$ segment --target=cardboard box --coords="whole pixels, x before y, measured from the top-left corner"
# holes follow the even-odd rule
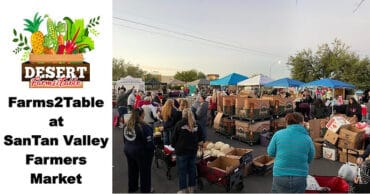
[[[354,155],[350,154],[348,154],[348,162],[347,159],[347,153],[345,153],[341,151],[339,151],[339,162],[345,163],[347,162],[356,163],[357,159],[358,158]]]
[[[326,135],[325,133],[324,139],[334,145],[336,144],[339,137],[339,135],[334,132],[330,131],[332,130],[327,130]]]
[[[215,129],[219,129],[220,127],[221,121],[223,114],[222,112],[218,112],[214,120],[214,123],[213,128]]]
[[[242,109],[244,107],[245,101],[248,97],[246,96],[237,96],[235,102],[235,108],[239,108]]]
[[[257,143],[259,142],[260,134],[260,132],[246,131],[241,130],[243,129],[236,129],[235,132],[235,137],[242,141],[252,144]]]
[[[362,149],[363,143],[362,141],[351,142],[343,139],[339,139],[338,144],[338,146],[339,148],[348,149],[346,148],[351,149]]]
[[[214,169],[224,173],[227,174],[228,174],[232,171],[239,166],[239,160],[227,157],[221,156],[215,160],[211,162],[208,163],[207,166]]]
[[[253,160],[253,165],[254,165],[258,167],[268,166],[273,165],[274,161],[274,158],[272,157],[270,157],[266,155],[260,155],[262,156],[255,157]]]
[[[323,128],[326,128],[326,125],[329,120],[330,119],[311,119],[313,120],[309,120],[309,131],[310,135],[313,139],[322,137],[325,135],[321,133]]]
[[[270,121],[264,121],[256,122],[252,124],[249,122],[245,121],[241,121],[235,120],[235,126],[236,130],[249,131],[258,132],[262,132],[269,131],[270,129]]]
[[[222,101],[222,105],[225,106],[234,106],[235,108],[235,102],[236,96],[223,96]]]
[[[323,158],[334,161],[336,161],[338,156],[337,150],[336,148],[332,148],[324,146],[323,147],[322,152]]]
[[[316,138],[314,139],[313,140],[313,141],[318,143],[322,143],[326,140],[323,138]]]
[[[222,124],[223,132],[228,135],[234,135],[235,133],[235,120],[226,118],[222,118]]]
[[[317,159],[322,158],[322,149],[323,145],[322,143],[314,142],[315,148],[315,159]]]
[[[358,157],[364,153],[364,150],[360,150],[352,151],[354,150],[341,149],[343,150],[339,151],[339,161],[343,163],[346,163],[347,161],[347,150],[348,152],[348,162],[355,163],[356,163],[357,157]]]
[[[276,131],[287,127],[287,125],[286,121],[284,117],[280,117],[282,118],[275,119],[271,121],[271,125],[274,131]]]
[[[229,156],[234,158],[239,159],[243,156],[244,156],[249,153],[252,153],[253,151],[253,149],[236,148],[235,148],[234,149],[226,153],[226,156]]]
[[[334,116],[334,117],[330,119],[326,125],[327,129],[335,133],[339,130],[341,126],[350,124],[344,117],[338,116]]]
[[[362,142],[364,138],[364,135],[365,131],[361,129],[359,129],[353,126],[349,125],[348,125],[341,128],[339,134],[339,138],[342,139],[346,140],[350,142],[356,142],[360,141]]]

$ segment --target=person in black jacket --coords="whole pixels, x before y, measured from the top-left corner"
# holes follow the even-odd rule
[[[127,160],[128,168],[128,192],[134,192],[138,191],[139,187],[138,185],[140,176],[140,189],[142,193],[152,192],[151,187],[151,166],[154,153],[153,133],[153,129],[147,124],[143,121],[144,117],[144,111],[140,108],[133,110],[132,114],[125,127],[123,132],[124,142],[124,152],[126,156]]]
[[[360,104],[356,101],[354,97],[351,97],[349,101],[349,103],[346,109],[346,116],[351,117],[356,116],[358,121],[361,121],[362,119],[361,107]]]
[[[173,133],[174,128],[176,124],[181,118],[181,113],[178,112],[174,105],[174,101],[172,99],[168,99],[162,108],[162,110],[160,114],[160,117],[163,121],[163,129],[164,127],[163,136],[164,136],[163,139],[164,145],[170,145],[170,141]]]
[[[320,119],[325,118],[329,116],[329,111],[325,104],[324,103],[321,99],[316,99],[315,103],[314,101],[313,107],[312,114],[315,119]]]
[[[134,86],[133,88],[125,92],[125,90],[122,91],[119,96],[117,101],[117,105],[119,114],[118,121],[116,125],[116,127],[119,127],[120,121],[122,116],[123,116],[128,113],[128,98],[130,94],[131,94],[134,89]]]
[[[172,145],[175,149],[176,155],[177,157],[176,162],[178,167],[179,179],[179,185],[180,193],[190,192],[189,193],[194,192],[194,188],[196,183],[196,167],[195,163],[198,146],[199,142],[204,141],[202,137],[202,129],[197,125],[192,112],[190,108],[187,108],[182,111],[182,119],[176,124],[173,137],[172,138]]]

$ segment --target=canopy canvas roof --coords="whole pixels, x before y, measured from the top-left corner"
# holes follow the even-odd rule
[[[173,80],[168,84],[171,85],[181,85],[185,84],[185,82],[175,79]]]
[[[248,79],[248,77],[240,74],[234,73],[233,73],[217,80],[214,80],[210,82],[210,85],[218,85],[222,86],[233,85],[237,85],[238,82]]]
[[[299,87],[305,83],[297,80],[296,80],[288,78],[281,78],[283,79],[279,79],[268,83],[263,86],[270,87]]]
[[[199,79],[188,83],[188,85],[210,85],[210,81],[206,79]]]
[[[326,78],[324,79],[316,80],[302,85],[302,87],[319,86],[331,88],[347,88],[354,89],[355,87],[354,85],[344,82],[341,81],[328,78]]]
[[[144,91],[145,89],[145,85],[144,81],[140,78],[135,78],[131,76],[127,76],[123,78],[120,78],[122,79],[116,81],[115,88],[117,89],[119,87],[123,86],[127,89],[132,89],[130,88],[135,87],[135,89],[142,90]]]
[[[265,75],[261,74],[253,77],[237,83],[238,86],[262,86],[269,82],[273,81],[273,79]]]

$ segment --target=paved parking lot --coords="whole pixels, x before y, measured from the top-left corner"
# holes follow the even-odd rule
[[[123,145],[122,130],[118,128],[113,128],[113,186],[113,193],[124,193],[128,191],[127,185],[128,185],[127,179],[128,179],[126,159],[123,152]],[[176,167],[171,170],[172,180],[167,180],[166,176],[165,165],[164,163],[160,163],[160,168],[157,168],[153,163],[152,174],[152,185],[156,192],[165,193],[173,193],[178,191],[178,179]],[[243,181],[244,187],[241,192],[262,193],[267,193],[271,191],[272,178],[272,174],[262,176],[252,175],[245,177]],[[310,174],[313,175],[332,176],[336,176],[341,164],[341,163],[323,159],[314,160],[310,167]],[[234,147],[253,149],[253,157],[266,154],[266,147],[258,145],[253,146],[227,138],[214,132],[213,130],[209,128],[208,133],[209,140],[214,142],[218,141],[222,141],[229,144]],[[225,192],[225,188],[219,186],[206,183],[203,190],[196,192],[215,193]]]

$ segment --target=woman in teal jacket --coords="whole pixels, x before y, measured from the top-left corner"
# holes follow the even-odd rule
[[[309,163],[313,160],[315,153],[314,145],[307,130],[303,125],[303,116],[299,113],[289,113],[285,118],[288,125],[286,129],[278,131],[273,137],[267,149],[268,155],[276,158],[275,159],[273,169],[273,174],[272,193],[304,193],[306,186],[306,176],[308,175],[309,167]]]

